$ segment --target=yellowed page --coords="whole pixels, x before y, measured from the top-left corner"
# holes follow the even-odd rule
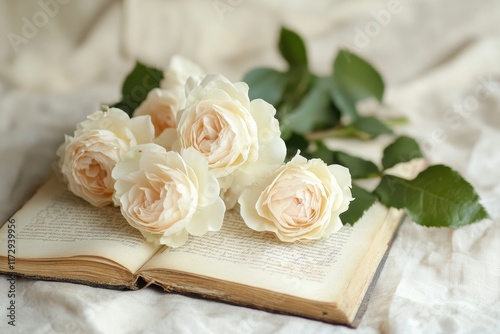
[[[233,211],[228,212],[221,232],[195,238],[190,238],[186,244],[179,248],[166,250],[149,261],[142,270],[166,268],[261,288],[302,298],[328,302],[338,300],[347,286],[375,237],[384,226],[395,221],[386,222],[389,210],[379,204],[375,204],[354,227],[347,225],[326,240],[295,243],[291,244],[281,242],[271,234],[254,232],[246,227],[237,212]]]
[[[130,226],[122,216],[118,208],[111,206],[103,208],[96,208],[66,190],[66,186],[53,177],[9,220],[14,220],[15,227],[14,231],[16,258],[53,258],[77,256],[98,256],[110,259],[124,266],[134,274],[159,248],[145,241],[140,232]],[[7,245],[7,226],[12,224],[6,223],[0,231],[0,244]],[[7,256],[7,247],[0,247],[0,256]]]

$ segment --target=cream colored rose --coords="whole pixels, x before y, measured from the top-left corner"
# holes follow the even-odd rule
[[[155,130],[155,137],[159,136],[166,128],[176,128],[176,116],[177,112],[180,108],[180,103],[182,103],[176,95],[169,91],[156,88],[149,92],[147,97],[135,111],[134,110],[133,116],[149,115],[154,126]]]
[[[266,176],[273,170],[283,163],[286,152],[286,147],[280,136],[279,122],[274,118],[276,111],[272,105],[260,99],[250,101],[248,95],[248,85],[242,82],[232,83],[221,75],[205,77],[200,84],[192,89],[188,94],[186,108],[180,111],[177,118],[178,122],[177,130],[166,130],[159,141],[163,146],[177,150],[191,147],[202,153],[208,161],[209,168],[219,181],[222,189],[222,194],[228,208],[233,206],[244,187],[249,185]]]
[[[183,97],[185,103],[185,97],[186,85],[188,89],[198,84],[205,75],[204,70],[196,63],[184,57],[175,54],[171,59],[168,67],[164,74],[164,78],[160,84],[160,88],[164,90],[180,92]]]
[[[172,56],[168,69],[164,72],[164,78],[160,84],[160,88],[154,88],[149,92],[147,97],[134,112],[132,116],[151,115],[151,120],[155,128],[155,136],[158,137],[166,128],[175,128],[177,124],[176,119],[176,113],[186,105],[186,91],[200,82],[204,74],[203,70],[198,65],[186,58],[179,56]]]
[[[263,181],[245,190],[239,199],[241,214],[247,226],[256,231],[270,231],[275,233],[280,240],[287,242],[325,238],[342,227],[339,215],[347,210],[352,197],[350,189],[351,185],[351,177],[347,168],[337,165],[328,166],[320,159],[308,160],[297,154],[290,162],[280,168],[272,175]]]
[[[147,144],[133,147],[116,166],[112,174],[116,181],[114,186],[115,190],[114,200],[116,204],[120,206],[122,214],[131,225],[139,230],[148,240],[174,247],[182,246],[188,238],[188,234],[200,236],[209,231],[217,231],[221,228],[225,211],[225,206],[219,195],[219,185],[216,179],[208,170],[207,162],[201,154],[193,149],[183,150],[181,154],[171,151],[167,151],[162,147],[155,144]]]
[[[148,117],[139,117],[132,119],[120,109],[112,108],[106,112],[98,111],[88,116],[86,120],[78,124],[74,136],[65,136],[65,142],[59,148],[57,153],[59,157],[59,167],[70,191],[95,206],[104,206],[112,203],[113,188],[114,182],[111,175],[112,170],[121,157],[131,146],[152,141],[154,129]]]

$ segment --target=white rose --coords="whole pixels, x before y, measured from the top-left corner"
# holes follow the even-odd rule
[[[225,211],[225,206],[219,195],[219,185],[216,179],[208,170],[207,162],[201,154],[193,149],[183,150],[181,154],[171,151],[167,151],[161,146],[154,144],[146,144],[133,147],[116,166],[112,174],[115,181],[115,193],[114,198],[115,204],[120,205],[122,214],[131,225],[139,230],[148,240],[174,247],[182,246],[188,238],[188,234],[200,236],[209,231],[217,231],[221,228]]]
[[[176,113],[186,105],[186,90],[200,82],[204,73],[200,66],[189,60],[180,56],[172,56],[168,69],[164,72],[164,78],[160,84],[160,88],[154,88],[149,92],[147,97],[134,112],[132,116],[149,115],[155,128],[155,136],[158,137],[166,128],[176,128]]]
[[[290,162],[280,168],[272,175],[262,182],[250,187],[244,191],[239,199],[241,214],[247,226],[256,231],[270,231],[275,233],[280,240],[287,242],[293,242],[299,240],[308,240],[324,238],[343,227],[339,215],[347,210],[352,197],[350,189],[351,185],[351,177],[347,168],[339,165],[332,165],[328,166],[320,159],[308,160],[297,154]]]
[[[202,153],[208,161],[208,166],[220,182],[224,199],[228,208],[233,206],[244,187],[261,179],[283,163],[286,152],[285,142],[280,138],[280,131],[278,122],[274,117],[276,111],[273,106],[261,99],[249,101],[248,92],[248,86],[245,82],[232,83],[221,75],[205,77],[200,84],[192,89],[188,94],[186,108],[180,111],[177,118],[178,125],[176,130],[166,130],[159,141],[163,146],[176,150],[191,147]]]
[[[57,153],[59,157],[59,167],[70,191],[95,206],[104,206],[112,203],[113,188],[114,182],[111,175],[112,170],[121,157],[131,146],[152,141],[154,129],[148,117],[139,117],[131,119],[125,112],[116,108],[111,108],[107,112],[97,111],[88,116],[86,120],[78,124],[73,137],[65,136],[65,142],[59,148]]]
[[[171,58],[168,69],[164,72],[164,78],[160,84],[160,88],[165,90],[181,92],[185,100],[185,90],[187,84],[188,88],[198,84],[202,79],[205,74],[204,70],[199,65],[184,57],[177,55],[175,55]]]
[[[180,108],[180,103],[183,103],[175,94],[167,90],[163,90],[156,88],[149,92],[147,97],[134,112],[133,116],[149,115],[154,126],[155,130],[155,137],[159,136],[166,128],[176,128],[176,116],[177,112]]]

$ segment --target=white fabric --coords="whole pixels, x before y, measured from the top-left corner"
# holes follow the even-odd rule
[[[37,1],[0,1],[0,157],[0,217],[3,221],[24,202],[51,172],[56,148],[63,140],[63,134],[72,132],[75,123],[104,103],[114,101],[119,97],[120,82],[137,58],[157,66],[165,66],[171,54],[178,53],[196,60],[209,72],[220,72],[237,81],[249,69],[258,65],[285,68],[275,46],[280,25],[284,24],[302,33],[309,47],[311,68],[318,73],[327,73],[338,47],[348,47],[369,60],[381,70],[387,85],[386,101],[392,114],[407,116],[411,123],[400,131],[418,138],[431,163],[445,163],[460,171],[479,191],[493,219],[455,230],[424,228],[407,221],[402,226],[357,333],[496,333],[500,327],[500,152],[500,3],[496,1],[411,0],[391,1],[279,1],[96,1]],[[100,289],[81,285],[18,279],[16,290],[16,330],[7,325],[8,282],[0,277],[0,332],[47,333],[137,333],[141,332],[210,333],[334,333],[351,332],[347,328],[289,316],[279,315],[163,292],[151,287],[135,293]],[[27,21],[38,24],[34,30],[25,29],[30,37],[13,48],[12,33],[22,36]]]

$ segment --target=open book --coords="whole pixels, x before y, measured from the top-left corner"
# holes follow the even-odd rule
[[[376,204],[370,208],[360,221],[353,226],[347,225],[326,240],[290,244],[281,242],[272,234],[254,232],[246,227],[237,211],[228,211],[221,231],[201,237],[191,237],[186,244],[176,249],[153,245],[145,241],[140,232],[129,226],[116,207],[95,208],[66,190],[66,186],[53,177],[0,229],[0,272],[42,279],[74,282],[112,288],[138,289],[150,284],[157,284],[167,291],[193,294],[234,304],[310,318],[327,322],[355,326],[364,310],[362,304],[371,283],[375,280],[384,257],[402,217],[402,212]]]

